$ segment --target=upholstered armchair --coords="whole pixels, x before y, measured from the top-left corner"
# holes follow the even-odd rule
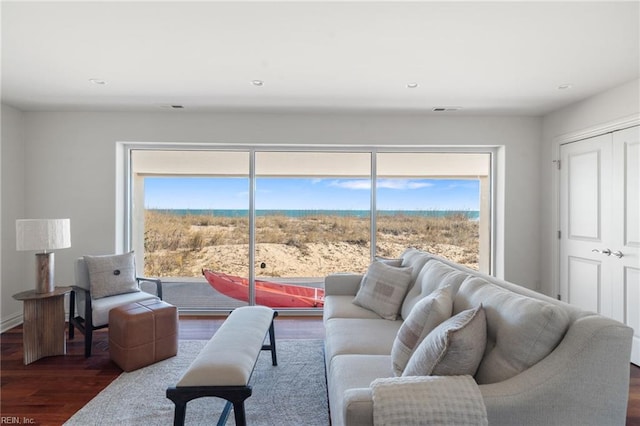
[[[77,259],[75,265],[75,283],[70,294],[69,333],[69,339],[73,339],[75,327],[85,335],[85,357],[90,357],[92,347],[93,331],[99,329],[108,327],[109,311],[116,307],[149,299],[162,299],[162,284],[161,279],[137,277],[135,271],[135,260],[132,252],[120,255],[100,256],[85,256]],[[141,290],[139,285],[143,282],[155,283],[156,295]]]

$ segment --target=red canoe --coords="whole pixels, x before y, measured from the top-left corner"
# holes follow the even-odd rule
[[[260,280],[256,280],[255,292],[256,300],[256,304],[272,307],[301,307],[305,308],[318,307],[323,307],[324,303],[324,290],[316,288],[297,285],[283,284]],[[209,283],[214,289],[225,295],[235,299],[248,302],[249,287],[248,279],[240,277],[212,271],[204,268],[202,272]]]

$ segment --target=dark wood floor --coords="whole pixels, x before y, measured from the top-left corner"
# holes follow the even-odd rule
[[[1,377],[1,399],[0,423],[47,425],[61,425],[119,375],[122,371],[109,359],[107,332],[103,330],[96,333],[93,354],[90,358],[83,357],[83,337],[80,333],[73,341],[67,341],[67,355],[54,357],[44,358],[27,366],[23,366],[22,337],[22,327],[17,327],[0,335],[1,353],[0,373]],[[276,336],[280,339],[323,339],[324,329],[320,318],[296,317],[281,317],[276,320]],[[222,318],[202,317],[182,317],[180,321],[180,339],[186,340],[209,339],[222,323]],[[640,426],[640,368],[631,365],[630,370],[631,383],[630,387],[627,426],[635,425]]]

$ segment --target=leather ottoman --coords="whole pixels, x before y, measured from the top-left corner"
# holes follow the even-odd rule
[[[112,309],[109,313],[109,350],[111,359],[126,372],[131,371],[154,363],[176,355],[178,347],[178,316],[176,307],[160,300],[151,299],[133,303]]]

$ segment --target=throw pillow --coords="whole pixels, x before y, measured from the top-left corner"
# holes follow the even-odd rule
[[[133,251],[125,254],[117,255],[93,256],[83,256],[87,265],[91,290],[91,297],[95,299],[127,293],[137,292],[140,291],[136,278],[135,259]]]
[[[390,266],[399,267],[403,266],[402,265],[403,259],[401,258],[392,258],[376,257],[375,261],[379,261],[386,264]]]
[[[413,268],[394,267],[378,261],[374,261],[369,267],[361,282],[361,285],[352,303],[375,312],[383,318],[391,320],[396,320],[400,306],[406,294],[411,278]]]
[[[486,318],[484,309],[481,305],[476,308],[463,311],[439,325],[428,335],[413,353],[404,371],[402,376],[431,375],[443,376],[450,375],[475,375],[484,353],[486,342]]]
[[[393,371],[396,376],[401,376],[411,356],[416,348],[432,330],[444,321],[451,317],[453,305],[453,300],[450,287],[445,287],[437,290],[417,302],[398,331],[392,347],[391,354]]]

